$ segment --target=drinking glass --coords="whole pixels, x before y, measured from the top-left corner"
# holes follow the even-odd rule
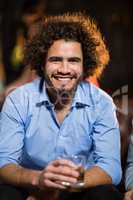
[[[78,167],[79,165],[80,171],[80,177],[78,178],[78,182],[74,184],[72,184],[68,182],[62,182],[63,185],[69,187],[77,189],[80,188],[84,187],[84,173],[86,162],[86,156],[84,155],[62,155],[58,158],[60,159],[64,159],[69,160],[76,164]]]

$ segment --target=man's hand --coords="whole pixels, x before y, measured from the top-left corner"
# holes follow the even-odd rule
[[[41,189],[45,189],[47,190],[48,188],[65,189],[67,188],[67,186],[63,186],[62,182],[66,182],[72,184],[77,183],[78,177],[79,179],[80,174],[78,170],[79,167],[72,162],[72,161],[61,159],[57,160],[56,160],[49,163],[47,167],[43,170],[39,177],[38,183],[38,187]]]
[[[38,199],[34,196],[30,196],[25,199],[27,200],[40,200]]]
[[[133,188],[131,189],[125,193],[124,200],[133,200]]]
[[[69,189],[69,187],[67,185],[65,186],[61,183],[64,182],[72,184],[76,183],[80,175],[79,170],[80,172],[80,168],[71,161],[63,159],[60,159],[50,162],[48,165],[40,174],[38,179],[38,183],[37,186],[41,189],[36,191],[33,190],[33,192],[31,194],[26,200],[45,200],[43,199],[52,200],[57,200],[60,192],[59,190],[62,189]]]

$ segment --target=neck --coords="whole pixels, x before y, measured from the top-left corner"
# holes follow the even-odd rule
[[[67,110],[65,109],[69,110],[71,106],[71,102],[73,101],[67,100],[63,101],[56,102],[55,107],[55,109],[57,112],[63,110]]]
[[[60,111],[66,109],[66,108],[70,108],[75,92],[71,91],[68,92],[68,91],[63,90],[57,91],[53,89],[52,90],[47,87],[46,86],[46,90],[48,95],[51,102],[52,103],[55,105],[55,109],[56,111]]]

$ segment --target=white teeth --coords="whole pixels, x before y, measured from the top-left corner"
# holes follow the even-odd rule
[[[58,78],[58,80],[64,81],[62,80],[66,81],[64,80],[70,80],[70,78]]]
[[[73,79],[70,77],[53,77],[56,79],[61,81],[65,80],[64,81]]]

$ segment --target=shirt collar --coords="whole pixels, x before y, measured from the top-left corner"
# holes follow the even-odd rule
[[[45,80],[43,84],[43,89],[40,93],[40,97],[38,103],[37,101],[36,106],[40,107],[40,106],[44,105],[48,108],[54,107],[53,106],[53,105],[50,101],[46,91],[46,89]],[[38,86],[38,91],[39,89],[39,84]],[[40,80],[39,83],[40,85]]]
[[[91,103],[90,92],[89,93],[90,89],[90,84],[83,81],[84,82],[81,82],[78,86],[76,91],[75,94],[72,105],[74,108],[74,106],[79,107],[91,106],[92,102]],[[85,87],[86,89],[86,85],[89,90],[88,89],[86,90]],[[87,90],[88,90],[88,94],[87,91]]]

